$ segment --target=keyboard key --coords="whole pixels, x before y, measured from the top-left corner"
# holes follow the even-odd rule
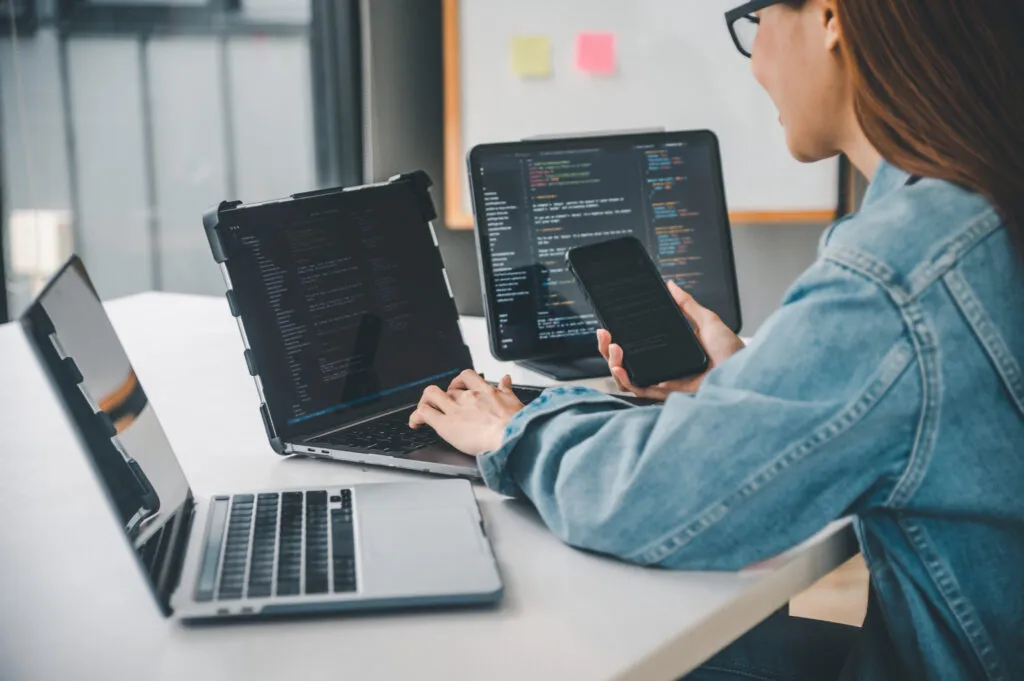
[[[332,537],[333,545],[332,568],[335,593],[354,592],[357,588],[355,562],[355,550],[352,517],[351,512],[343,509],[333,509],[331,513]],[[351,497],[349,490],[344,490],[342,495],[350,505]]]
[[[327,505],[328,497],[326,491],[311,491],[306,493],[306,514],[305,533],[306,543],[305,566],[306,582],[305,593],[310,594],[326,593],[328,589],[328,571]]]
[[[281,494],[281,507],[279,527],[279,536],[277,586],[276,594],[281,595],[298,595],[300,590],[303,511],[303,494],[299,492],[289,492]]]
[[[277,596],[294,596],[299,595],[300,585],[300,581],[297,579],[284,581],[278,580]]]

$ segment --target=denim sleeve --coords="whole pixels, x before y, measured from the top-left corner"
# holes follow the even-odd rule
[[[831,261],[819,260],[793,288],[781,308],[763,326],[749,346],[709,373],[695,395],[673,394],[663,406],[632,407],[618,399],[577,387],[553,388],[522,410],[507,426],[502,447],[481,457],[479,465],[487,485],[507,495],[529,497],[550,529],[569,544],[638,563],[683,569],[735,569],[778,554],[812,535],[830,521],[880,502],[906,467],[920,409],[920,376],[910,369],[917,357],[899,309],[879,285]]]

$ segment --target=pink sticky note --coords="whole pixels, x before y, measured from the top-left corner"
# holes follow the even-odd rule
[[[598,75],[610,75],[616,72],[616,41],[615,34],[610,32],[583,32],[577,35],[576,48],[576,62],[578,70]]]

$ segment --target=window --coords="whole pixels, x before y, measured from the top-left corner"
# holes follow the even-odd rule
[[[321,0],[35,0],[32,22],[0,20],[0,135],[2,150],[3,269],[11,314],[18,314],[61,261],[74,250],[82,256],[102,297],[109,298],[149,290],[221,294],[224,287],[206,243],[200,220],[204,211],[223,199],[262,200],[319,187],[358,183],[361,179],[357,1]],[[10,14],[29,5],[21,0],[0,0],[0,8]]]

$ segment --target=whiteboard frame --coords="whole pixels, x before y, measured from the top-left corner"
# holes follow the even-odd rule
[[[462,147],[462,124],[463,116],[459,0],[443,0],[442,10],[444,133],[444,172],[445,224],[451,230],[469,230],[474,228],[473,214],[463,209],[466,197],[463,190],[462,174],[466,172],[465,153]],[[833,210],[783,211],[729,211],[730,224],[819,224],[832,222],[842,213],[841,206]]]

